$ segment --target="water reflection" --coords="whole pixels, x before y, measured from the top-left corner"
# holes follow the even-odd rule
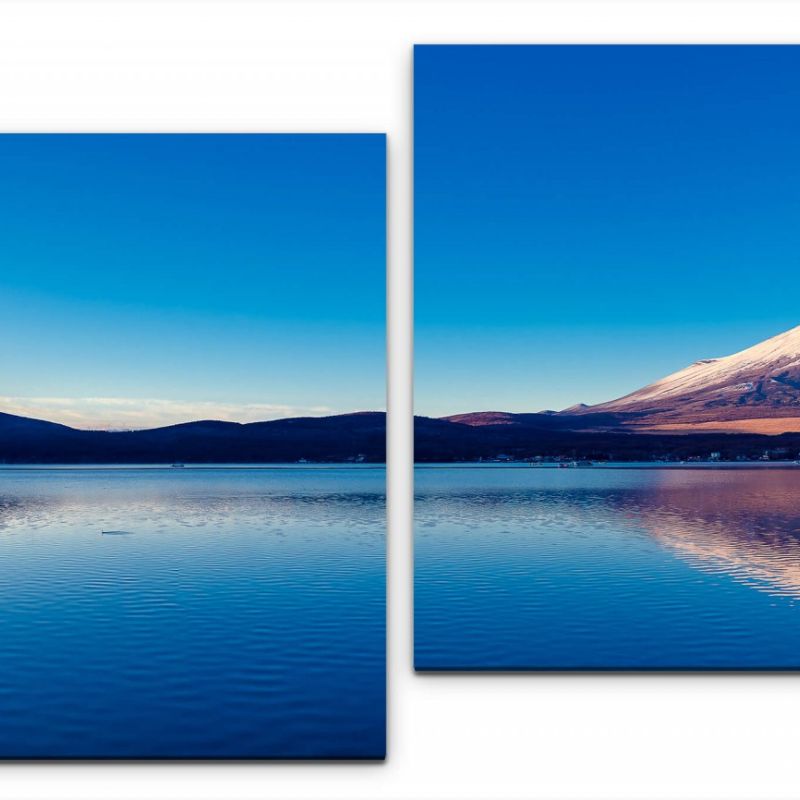
[[[421,469],[416,475],[415,604],[415,649],[417,666],[424,669],[625,668],[797,668],[800,664],[800,471],[612,469],[560,470],[483,470]]]
[[[663,472],[658,488],[640,508],[642,523],[658,542],[697,568],[705,571],[725,573],[744,584],[763,591],[800,599],[800,513],[797,500],[800,478],[795,471],[752,471],[745,473],[704,473],[702,477]]]

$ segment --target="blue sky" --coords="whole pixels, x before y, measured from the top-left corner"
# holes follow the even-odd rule
[[[418,46],[415,50],[415,333],[417,414],[440,415],[475,410],[533,411],[612,399],[702,358],[729,354],[800,323],[800,47],[531,46]]]
[[[0,409],[85,427],[143,427],[198,418],[217,418],[241,421],[384,408],[385,252],[385,137],[379,135],[5,135],[0,136]]]

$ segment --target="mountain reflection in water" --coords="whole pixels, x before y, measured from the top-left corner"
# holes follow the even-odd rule
[[[643,504],[640,511],[643,525],[663,545],[698,569],[714,572],[723,572],[746,585],[771,593],[800,599],[800,511],[797,500],[800,477],[795,471],[769,470],[754,470],[736,474],[729,472],[704,473],[702,481],[686,481],[685,473],[659,471],[661,485],[648,504]]]
[[[800,665],[800,471],[776,469],[484,469],[427,467],[416,470],[415,600],[415,655],[418,669],[791,669]]]

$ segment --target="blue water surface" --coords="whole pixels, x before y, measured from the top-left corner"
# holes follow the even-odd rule
[[[385,476],[383,468],[106,468],[0,469],[0,757],[306,758],[382,758],[385,747]]]
[[[800,469],[636,469],[458,468],[433,466],[416,469],[415,606],[415,667],[424,670],[607,669],[793,669],[800,667]]]

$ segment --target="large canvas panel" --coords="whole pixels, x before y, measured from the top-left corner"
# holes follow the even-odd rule
[[[790,669],[800,666],[800,549],[796,505],[800,484],[800,318],[798,314],[800,49],[793,46],[418,46],[415,53],[416,516],[415,641],[417,669]]]

